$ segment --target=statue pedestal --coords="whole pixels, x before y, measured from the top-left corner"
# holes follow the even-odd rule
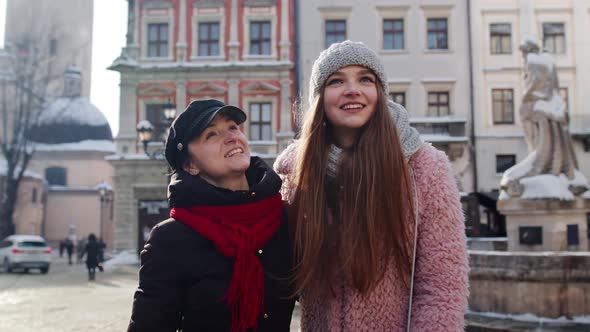
[[[563,201],[552,199],[530,199],[511,198],[499,200],[497,204],[499,211],[506,216],[506,222],[508,242],[508,251],[588,251],[588,213],[590,213],[590,199],[577,197],[572,201]]]

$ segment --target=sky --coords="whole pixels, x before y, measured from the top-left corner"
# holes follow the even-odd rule
[[[122,47],[125,45],[125,36],[127,28],[127,0],[94,0],[94,6],[93,38],[92,53],[91,94],[90,99],[93,104],[104,113],[108,120],[114,135],[118,134],[119,122],[119,73],[105,69],[120,55]]]
[[[111,127],[113,135],[117,135],[119,126],[118,120],[119,104],[119,73],[105,69],[120,55],[121,49],[125,44],[126,25],[127,15],[127,0],[94,0],[93,40],[92,51],[91,86],[91,90],[90,101],[104,113]],[[0,0],[0,48],[4,48],[4,37],[6,10],[6,0]]]

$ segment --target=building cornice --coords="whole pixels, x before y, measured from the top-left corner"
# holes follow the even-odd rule
[[[487,14],[501,15],[504,14],[517,14],[521,11],[520,10],[519,8],[485,8],[481,9],[482,14],[486,15]]]
[[[573,13],[574,9],[573,7],[548,7],[544,8],[535,8],[534,10],[535,14],[552,13],[550,14],[559,13]]]

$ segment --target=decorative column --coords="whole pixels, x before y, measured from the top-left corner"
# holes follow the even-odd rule
[[[117,154],[136,153],[136,132],[135,127],[137,122],[135,109],[136,105],[136,95],[137,81],[133,78],[125,77],[129,74],[121,73],[120,90],[119,122],[120,120],[119,132],[115,140]]]
[[[176,46],[177,57],[176,62],[185,62],[186,60],[187,43],[186,36],[186,0],[179,0],[179,19],[178,23],[179,27],[179,35],[178,40]]]
[[[176,114],[179,115],[183,112],[187,105],[186,104],[186,100],[187,92],[186,88],[187,84],[186,80],[178,80],[180,81],[176,81]]]
[[[138,59],[140,54],[139,37],[138,33],[139,29],[139,24],[140,16],[139,5],[136,0],[128,0],[128,25],[127,44],[125,49],[125,53],[131,58]]]
[[[227,44],[228,48],[229,58],[230,61],[239,61],[239,47],[240,45],[238,37],[238,0],[232,0],[231,3],[230,39]]]
[[[289,28],[291,25],[291,19],[289,14],[290,6],[290,0],[282,0],[281,9],[281,40],[279,45],[280,47],[280,61],[290,61],[290,51],[291,43],[289,40]]]
[[[239,104],[239,82],[241,82],[237,79],[229,79],[228,82],[229,86],[228,91],[228,104],[231,105],[235,105],[241,107],[243,106]]]
[[[292,81],[289,79],[285,78],[280,80],[281,88],[280,111],[280,131],[276,134],[277,148],[277,154],[287,147],[294,135],[291,126],[291,87]]]

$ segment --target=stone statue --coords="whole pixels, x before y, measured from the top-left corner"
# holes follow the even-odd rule
[[[587,182],[583,175],[577,170],[578,166],[568,128],[569,119],[565,103],[560,96],[557,72],[553,62],[553,58],[549,53],[541,51],[537,43],[531,39],[526,39],[520,47],[524,59],[525,75],[525,83],[520,115],[529,154],[527,158],[506,171],[503,176],[500,187],[511,197],[520,197],[526,191],[522,179],[535,177],[543,175],[552,175],[565,185],[565,189],[575,195],[579,195],[587,189]],[[548,177],[538,178],[546,182]]]

